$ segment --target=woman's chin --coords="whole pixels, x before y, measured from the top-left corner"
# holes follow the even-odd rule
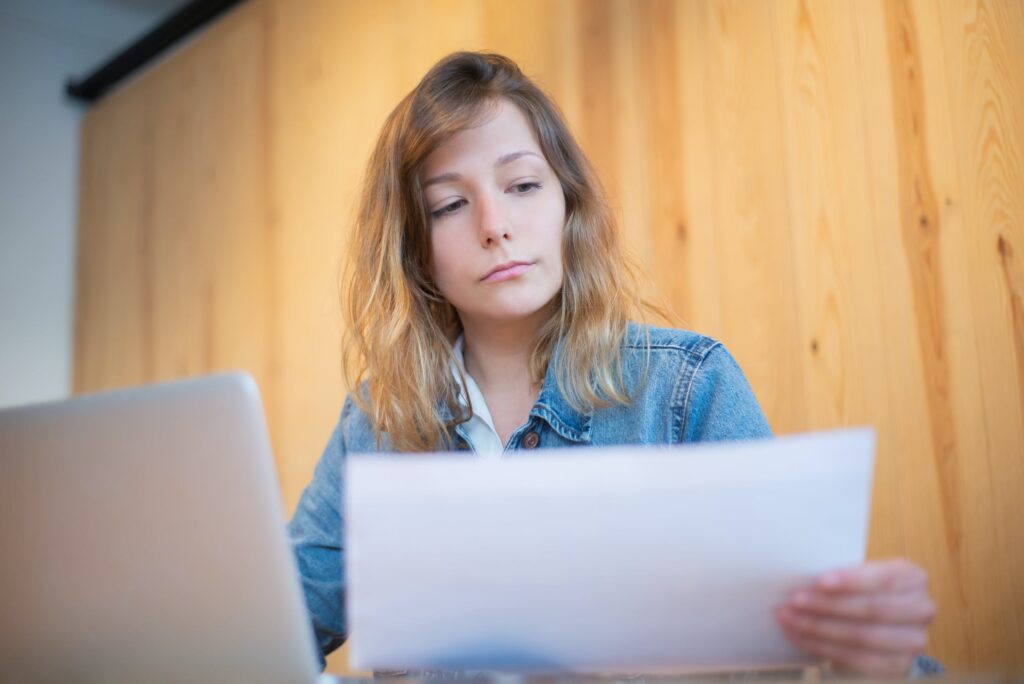
[[[467,317],[479,322],[480,324],[505,326],[519,323],[536,322],[546,317],[550,309],[546,302],[535,306],[521,305],[515,306],[493,307],[486,311],[464,313],[462,315],[464,322]]]

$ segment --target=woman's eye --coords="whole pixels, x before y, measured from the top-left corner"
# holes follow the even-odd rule
[[[466,201],[462,200],[458,200],[432,212],[431,213],[432,218],[437,219],[443,217],[444,215],[453,213]]]
[[[440,219],[447,215],[455,213],[466,201],[460,199],[431,212],[432,219]],[[540,188],[541,184],[537,182],[525,182],[516,184],[510,187],[514,194],[526,194]]]
[[[517,191],[516,194],[524,194],[534,189],[540,188],[542,186],[536,182],[526,182],[520,183],[511,187]]]

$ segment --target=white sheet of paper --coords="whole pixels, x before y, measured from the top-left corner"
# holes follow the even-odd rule
[[[811,661],[787,643],[772,613],[788,592],[826,570],[864,561],[875,439],[872,428],[858,428],[746,442],[706,443],[676,447],[628,447],[518,451],[499,460],[452,454],[349,456],[346,468],[345,509],[347,600],[351,663],[357,668],[414,668],[564,671],[659,672],[794,666]]]

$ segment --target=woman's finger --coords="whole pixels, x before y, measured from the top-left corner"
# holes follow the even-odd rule
[[[905,676],[910,670],[915,658],[909,655],[899,655],[869,651],[806,636],[786,630],[786,636],[795,645],[803,651],[827,661],[836,669],[849,670],[863,674],[879,676]]]
[[[824,572],[817,580],[814,588],[831,593],[870,593],[907,592],[927,589],[928,576],[926,571],[906,559],[901,558],[881,561],[874,561],[858,566]]]
[[[904,654],[913,656],[923,651],[927,644],[927,632],[922,626],[914,626],[866,623],[858,621],[822,617],[792,610],[783,606],[777,612],[780,623],[794,632],[804,637],[839,644],[861,650],[879,652],[889,654]]]
[[[798,611],[814,615],[869,622],[879,622],[909,625],[928,625],[936,615],[936,606],[925,592],[876,593],[872,594],[836,594],[806,589],[792,593],[786,604]]]

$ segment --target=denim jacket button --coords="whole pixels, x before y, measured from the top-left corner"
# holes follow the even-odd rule
[[[540,438],[537,432],[530,431],[523,436],[521,443],[524,448],[529,449],[533,449],[539,444]]]

